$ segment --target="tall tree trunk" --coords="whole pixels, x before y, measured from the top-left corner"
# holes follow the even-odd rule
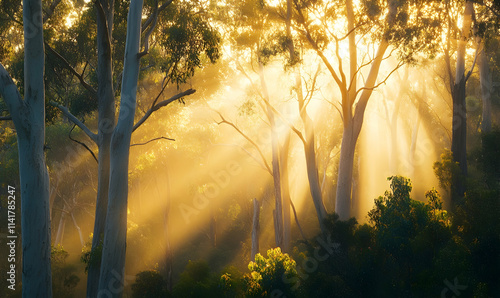
[[[314,125],[311,119],[307,113],[302,87],[302,81],[299,69],[295,70],[295,87],[299,109],[300,116],[305,129],[305,140],[304,147],[307,173],[308,177],[310,193],[316,210],[320,228],[323,233],[325,233],[324,220],[327,214],[323,201],[321,188],[319,180],[318,170],[316,158],[314,129]],[[289,45],[288,44],[290,59],[292,62],[297,60],[295,49],[291,33],[291,25],[292,5],[291,0],[287,0],[287,16],[286,20],[287,30],[287,34],[290,38]],[[315,90],[311,90],[312,93]]]
[[[356,145],[362,126],[365,112],[368,101],[373,91],[383,58],[383,56],[388,46],[387,41],[382,41],[378,48],[376,56],[373,61],[367,78],[365,84],[365,88],[361,94],[355,109],[353,117],[350,107],[346,107],[343,114],[344,120],[344,127],[340,155],[337,184],[336,201],[336,208],[335,212],[339,215],[339,220],[347,220],[350,216],[353,164]],[[342,102],[354,102],[354,99],[348,98]]]
[[[274,114],[270,105],[269,96],[264,74],[264,68],[261,62],[259,65],[259,75],[262,88],[266,103],[266,111],[268,119],[270,123],[271,129],[272,162],[273,181],[274,185],[275,201],[274,223],[275,225],[275,238],[276,246],[283,248],[283,218],[282,203],[281,182],[281,178],[279,162],[280,157],[279,154],[279,143]]]
[[[282,178],[281,181],[282,188],[283,214],[283,252],[289,253],[291,249],[291,228],[290,203],[291,201],[289,185],[289,180],[288,161],[289,155],[290,135],[291,131],[288,131],[280,151],[280,161]]]
[[[337,182],[336,201],[336,205],[335,212],[338,213],[340,221],[349,219],[350,215],[354,153],[357,141],[363,122],[364,114],[368,102],[375,86],[383,56],[388,47],[388,41],[382,40],[373,59],[369,73],[364,84],[364,88],[355,106],[353,115],[353,109],[357,96],[357,77],[358,73],[356,40],[355,35],[353,2],[350,0],[346,0],[347,23],[349,43],[350,79],[348,82],[339,81],[339,86],[342,92],[342,114],[344,127],[341,148]],[[397,7],[397,2],[392,0],[389,3],[389,12],[386,21],[389,25],[393,23],[396,15]],[[329,69],[333,69],[329,63],[327,65]],[[321,60],[325,61],[326,59],[323,55]]]
[[[467,41],[471,30],[471,26],[473,10],[473,3],[470,1],[466,1],[465,5],[463,25],[460,39],[458,41],[455,82],[454,83],[452,92],[453,106],[452,131],[452,142],[451,149],[454,161],[459,163],[460,173],[454,173],[452,179],[452,200],[453,204],[458,203],[463,197],[465,193],[465,178],[467,174],[466,141],[467,126],[466,103],[465,99],[466,95],[465,57]]]
[[[252,232],[252,237],[251,256],[251,260],[255,260],[255,255],[260,252],[259,251],[259,233],[260,227],[259,222],[260,210],[260,206],[256,198],[254,198],[253,201],[253,211]]]
[[[122,297],[124,285],[127,219],[128,175],[128,169],[130,142],[136,106],[136,98],[140,60],[139,47],[141,36],[142,0],[131,0],[129,8],[127,23],[127,32],[123,73],[119,119],[112,136],[111,144],[110,177],[107,214],[106,219],[98,295],[107,295],[113,297]]]
[[[417,117],[412,134],[411,141],[409,156],[409,162],[411,166],[411,176],[412,180],[417,178],[416,174],[416,170],[417,162],[415,158],[416,156],[415,154],[416,150],[418,135],[421,121],[421,117],[419,112],[416,116]],[[423,103],[419,103],[420,106]],[[417,108],[420,109],[420,107]]]
[[[98,99],[98,137],[97,144],[99,149],[98,156],[98,188],[96,202],[96,209],[92,243],[91,251],[96,251],[102,244],[104,236],[104,227],[106,220],[106,216],[108,201],[110,169],[110,146],[111,138],[115,122],[115,107],[113,83],[112,66],[111,37],[113,24],[114,6],[114,1],[102,0],[95,3],[98,12],[97,17],[97,29],[98,65],[97,69],[98,89],[97,95]],[[89,265],[87,283],[87,298],[96,297],[99,281],[100,265],[101,263],[100,256],[93,254],[91,255],[98,258],[91,261]]]
[[[355,149],[357,140],[354,135],[352,124],[344,123],[344,126],[342,139],[340,155],[337,184],[335,211],[339,216],[339,220],[347,220],[350,216],[352,181],[353,166]]]
[[[52,297],[52,289],[50,259],[51,250],[50,215],[49,181],[44,152],[45,124],[44,67],[44,53],[42,15],[42,5],[41,0],[23,0],[24,50],[24,60],[25,92],[23,100],[14,82],[4,67],[0,63],[0,92],[6,104],[15,126],[18,140],[20,184],[21,192],[21,222],[22,244],[22,297]]]
[[[484,40],[482,40],[480,44],[481,50],[479,53],[478,62],[479,71],[481,88],[482,104],[482,116],[481,129],[483,133],[487,133],[491,131],[491,101],[492,81],[492,77],[490,73],[488,56],[485,45]]]

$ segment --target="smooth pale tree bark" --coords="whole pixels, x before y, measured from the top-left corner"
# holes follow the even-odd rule
[[[255,255],[260,252],[259,251],[259,236],[260,226],[259,222],[260,212],[260,206],[256,198],[254,198],[253,201],[253,209],[252,230],[252,237],[251,256],[251,260],[255,260]]]
[[[464,16],[462,24],[461,35],[457,43],[457,52],[456,71],[454,83],[452,91],[453,108],[452,125],[452,140],[451,149],[453,156],[453,160],[458,163],[460,169],[460,173],[454,173],[452,179],[452,201],[455,205],[462,199],[465,193],[465,178],[467,175],[466,137],[467,132],[466,97],[465,90],[467,78],[465,71],[465,58],[467,42],[471,31],[472,15],[474,12],[473,3],[467,0],[465,4]]]
[[[272,158],[272,171],[274,186],[275,200],[274,221],[276,246],[283,248],[283,212],[282,201],[281,178],[279,160],[280,160],[278,135],[276,129],[275,116],[269,100],[269,95],[265,78],[263,64],[259,62],[259,76],[265,102],[266,113],[271,127],[271,136]]]
[[[113,133],[111,142],[110,177],[107,214],[105,228],[98,295],[111,295],[111,297],[122,297],[124,285],[127,220],[128,176],[128,165],[131,134],[133,129],[140,61],[139,50],[141,36],[142,0],[131,0],[127,21],[127,32],[122,83],[120,111],[118,121]]]
[[[316,210],[320,228],[323,233],[325,233],[324,220],[327,214],[323,201],[316,158],[315,142],[314,129],[314,125],[310,117],[307,112],[307,105],[303,96],[302,81],[299,69],[295,70],[295,90],[297,95],[297,99],[300,117],[303,123],[305,131],[305,136],[304,149],[306,162],[306,166],[310,193]],[[287,0],[287,19],[286,17],[287,34],[290,39],[288,46],[289,50],[290,60],[293,61],[297,60],[294,43],[292,38],[291,29],[292,2],[291,0]]]
[[[44,153],[45,121],[44,75],[44,54],[42,12],[42,4],[40,0],[23,0],[24,51],[24,58],[25,92],[23,100],[14,82],[4,67],[0,63],[0,92],[6,104],[15,126],[18,140],[21,201],[22,265],[22,297],[52,297],[51,269],[50,264],[51,247],[50,220],[49,179]]]
[[[113,23],[114,7],[114,1],[102,0],[94,3],[97,9],[97,36],[98,58],[97,72],[98,86],[97,94],[98,106],[98,125],[97,144],[99,149],[98,156],[98,187],[96,201],[96,208],[93,234],[91,250],[96,251],[103,241],[109,190],[110,162],[110,145],[112,132],[115,124],[115,105],[113,83],[112,63],[111,40]],[[89,265],[87,280],[87,297],[95,297],[97,293],[100,269],[100,260],[92,260]],[[98,257],[95,253],[91,255]]]
[[[370,71],[364,82],[363,87],[358,89],[357,82],[357,78],[360,70],[357,63],[356,32],[354,8],[352,0],[346,0],[347,34],[349,46],[349,66],[350,72],[347,78],[342,68],[342,57],[337,53],[337,58],[339,61],[339,74],[335,70],[329,60],[325,55],[312,36],[307,22],[301,23],[304,28],[303,33],[310,44],[325,65],[341,92],[342,102],[342,116],[344,125],[339,164],[336,197],[335,212],[339,214],[339,220],[347,220],[350,216],[352,189],[352,180],[354,161],[354,153],[361,128],[363,123],[364,114],[369,99],[370,99],[373,89],[377,87],[376,83],[384,53],[385,53],[388,47],[388,42],[384,39],[381,40],[374,58],[370,61]],[[396,1],[389,1],[389,11],[385,21],[388,25],[393,24],[396,15],[397,7]],[[299,19],[304,20],[306,19],[299,5],[296,3]]]
[[[487,133],[491,131],[491,102],[492,82],[492,78],[489,67],[489,60],[484,41],[482,39],[479,46],[481,50],[478,55],[478,63],[480,82],[481,86],[482,108],[482,114],[481,129],[483,133]]]
[[[280,149],[280,157],[281,175],[283,217],[283,252],[287,253],[291,253],[291,216],[290,212],[291,204],[291,200],[289,184],[289,178],[288,163],[290,142],[290,138],[291,132],[287,131],[284,142]]]
[[[343,116],[344,125],[340,156],[337,187],[336,198],[336,211],[339,215],[339,220],[347,220],[350,216],[350,207],[352,184],[352,179],[354,160],[354,153],[363,122],[365,109],[372,92],[373,91],[383,57],[388,45],[387,41],[382,41],[378,48],[376,56],[372,62],[371,68],[365,83],[365,87],[355,108],[354,114],[349,106],[343,107],[344,111]],[[354,102],[354,97],[347,100]]]

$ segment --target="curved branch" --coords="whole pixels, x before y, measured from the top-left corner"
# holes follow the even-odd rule
[[[146,113],[133,127],[132,133],[133,132],[138,128],[150,117],[153,112],[175,101],[176,100],[180,100],[185,96],[191,95],[192,94],[196,92],[197,91],[193,89],[189,89],[185,91],[177,94],[173,96],[166,100],[154,104]],[[157,95],[159,96],[155,99],[155,103],[156,101],[160,95]],[[163,89],[165,88],[164,86]]]
[[[154,10],[150,18],[152,17],[152,22],[148,23],[149,27],[145,34],[144,41],[143,40],[144,45],[144,49],[143,51],[139,53],[139,58],[149,53],[149,39],[157,24],[158,16],[158,0],[155,0],[155,5]],[[143,33],[144,31],[145,27],[142,31]]]
[[[142,143],[137,143],[129,145],[132,147],[132,146],[136,146],[145,145],[151,142],[158,140],[163,139],[171,141],[175,141],[175,139],[164,137],[163,136],[161,137],[154,138],[152,139]]]
[[[67,69],[74,75],[78,78],[83,87],[88,90],[93,98],[97,98],[97,91],[84,80],[83,73],[79,74],[69,63],[62,55],[57,52],[46,42],[45,43],[45,48],[49,50],[49,52],[56,56],[57,58],[61,60],[65,67]]]
[[[71,135],[72,132],[76,126],[76,124],[74,124],[68,135],[69,139],[81,145],[90,152],[96,162],[98,163],[98,160],[93,151],[84,143],[73,138]]]
[[[232,127],[242,136],[255,147],[261,158],[263,163],[265,166],[268,172],[272,175],[273,172],[270,167],[261,150],[257,144],[249,137],[243,132],[233,123],[226,120],[220,112],[216,111],[214,111],[218,113],[221,118],[221,122],[215,122],[219,125],[224,123]]]
[[[65,107],[55,102],[51,101],[49,104],[59,109],[68,119],[85,132],[88,137],[97,144],[98,144],[98,136],[94,133],[75,116]]]
[[[141,32],[143,33],[153,21],[154,17],[153,15],[150,15],[142,25],[141,28]],[[172,0],[166,0],[157,10],[158,15],[161,11],[162,11],[169,5],[174,1]]]

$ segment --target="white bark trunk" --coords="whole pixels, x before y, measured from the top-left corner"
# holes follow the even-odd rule
[[[106,295],[112,297],[122,297],[124,285],[127,218],[128,174],[128,167],[130,143],[136,105],[136,96],[140,61],[139,50],[143,0],[132,0],[130,4],[127,22],[127,34],[125,52],[119,119],[112,136],[111,145],[110,178],[107,212],[103,248],[98,295]]]
[[[8,108],[16,129],[18,140],[21,201],[22,263],[22,297],[52,297],[52,290],[50,260],[51,251],[50,220],[49,180],[44,153],[45,119],[44,76],[44,54],[42,16],[42,4],[40,0],[23,0],[24,46],[25,51],[24,58],[25,92],[23,100],[10,76],[2,65],[0,65],[0,92]]]
[[[283,215],[282,206],[281,179],[279,160],[279,143],[278,136],[276,129],[274,114],[270,105],[268,92],[264,74],[264,68],[261,62],[259,64],[259,75],[262,88],[266,101],[266,110],[268,119],[270,123],[271,129],[272,162],[273,181],[274,185],[275,201],[274,223],[275,225],[275,238],[276,246],[283,248]]]
[[[312,199],[316,210],[320,228],[324,234],[325,230],[323,222],[327,214],[323,201],[322,190],[319,181],[318,168],[316,158],[314,130],[313,122],[312,121],[307,113],[306,106],[303,95],[302,85],[302,81],[299,68],[295,73],[295,86],[300,115],[305,129],[305,142],[304,147],[309,186]],[[290,61],[296,61],[295,46],[291,37],[291,28],[292,6],[291,0],[287,0],[287,20],[286,18],[287,33],[290,38],[289,49]],[[288,215],[284,216],[288,218],[289,223],[289,207],[285,206]],[[290,198],[288,194],[287,199],[289,202]],[[288,201],[286,205],[290,205]]]
[[[110,45],[112,34],[114,7],[114,1],[107,1],[101,1],[103,7],[104,15],[97,14],[97,22],[98,71],[97,69],[98,81],[98,89],[97,93],[98,107],[98,137],[97,144],[99,149],[98,158],[98,188],[96,200],[96,208],[93,234],[92,245],[92,250],[96,250],[100,244],[102,245],[108,201],[110,166],[110,147],[111,137],[115,124],[115,107],[112,68],[112,55]],[[98,265],[100,262],[93,260],[89,266],[87,281],[87,297],[89,298],[97,296],[100,269]]]
[[[282,188],[283,218],[283,252],[289,253],[291,250],[291,223],[290,210],[291,206],[290,201],[291,201],[289,185],[288,159],[289,155],[290,135],[291,131],[288,131],[280,151],[280,162],[282,178],[281,181]]]
[[[341,148],[337,184],[335,211],[339,216],[339,220],[346,220],[350,218],[351,195],[352,185],[352,177],[354,157],[355,148],[357,139],[354,137],[353,126],[351,125],[344,125]]]

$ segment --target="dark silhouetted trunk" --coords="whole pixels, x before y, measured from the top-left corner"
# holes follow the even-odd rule
[[[260,227],[259,222],[260,210],[260,206],[257,200],[254,197],[253,202],[253,211],[252,232],[252,237],[251,256],[251,260],[254,261],[255,259],[255,255],[260,252],[259,251],[259,233]]]

